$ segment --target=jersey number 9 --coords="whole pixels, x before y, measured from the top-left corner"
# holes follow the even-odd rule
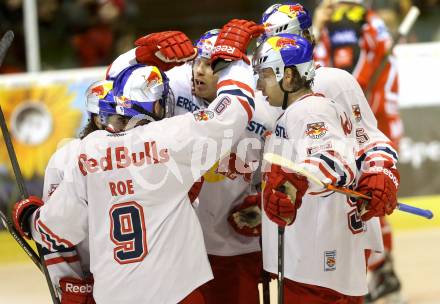
[[[148,253],[146,235],[145,219],[142,206],[133,201],[127,202],[116,204],[109,211],[111,225],[110,230],[111,241],[117,246],[114,249],[114,257],[117,262],[121,264],[135,263],[143,260]]]

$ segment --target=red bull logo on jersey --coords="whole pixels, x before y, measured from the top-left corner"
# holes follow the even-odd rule
[[[307,128],[305,134],[311,138],[316,139],[318,139],[322,137],[327,133],[328,129],[325,124],[324,122],[317,122],[313,123],[307,124]]]
[[[356,122],[360,122],[362,118],[362,117],[359,105],[357,104],[353,105],[352,106],[352,111],[353,115],[355,118]]]
[[[168,162],[170,159],[168,149],[158,147],[155,141],[145,142],[142,151],[130,151],[127,147],[123,146],[111,147],[107,148],[104,154],[95,158],[93,158],[88,155],[83,153],[78,156],[78,166],[82,175],[86,176],[90,173],[98,173],[111,170],[123,169],[132,166],[138,167]],[[119,136],[124,136],[124,134],[119,134]]]
[[[213,118],[215,113],[209,110],[200,110],[198,111],[193,113],[194,117],[196,120],[197,121],[207,121]]]
[[[267,40],[267,41],[272,47],[273,49],[277,51],[286,47],[292,47],[297,46],[296,43],[296,41],[292,39],[283,37],[272,37]]]

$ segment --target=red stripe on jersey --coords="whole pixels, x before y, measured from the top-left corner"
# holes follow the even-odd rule
[[[63,263],[72,263],[80,261],[78,255],[73,255],[75,256],[63,257],[59,257],[48,259],[45,261],[45,265],[48,266]]]
[[[350,176],[350,181],[353,181],[355,176],[353,172],[346,162],[341,156],[340,154],[335,151],[327,151],[327,153],[331,155],[338,160],[344,165],[344,167],[349,174]]]
[[[48,235],[55,239],[59,244],[64,244],[68,246],[66,247],[72,247],[74,246],[72,243],[65,239],[63,239],[51,231],[48,227],[43,224],[41,220],[38,220],[37,223],[37,225],[42,227]]]
[[[379,141],[371,144],[359,151],[357,154],[358,157],[362,156],[365,152],[377,146],[379,146],[383,144],[389,145],[394,151],[394,148],[390,141]]]
[[[319,161],[308,159],[307,159],[303,162],[317,166],[324,175],[332,181],[332,184],[336,184],[337,180],[333,175],[331,175],[329,171],[325,168],[323,164]]]
[[[394,161],[393,158],[387,155],[386,155],[379,153],[374,153],[365,158],[364,162],[366,162],[370,161],[374,158],[382,158],[387,160],[387,162],[390,162],[392,167],[393,163],[394,165]]]
[[[243,106],[247,113],[248,117],[248,123],[252,118],[253,114],[252,109],[248,102],[245,100],[241,98],[237,97],[237,98],[242,106]]]
[[[224,86],[233,85],[237,86],[240,88],[245,90],[246,91],[254,97],[255,97],[254,92],[254,90],[249,86],[244,83],[234,80],[226,80],[219,82],[217,85],[217,90]]]

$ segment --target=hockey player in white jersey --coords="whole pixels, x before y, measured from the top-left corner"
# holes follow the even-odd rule
[[[384,135],[377,127],[378,123],[371,109],[359,84],[351,74],[340,69],[325,67],[318,67],[312,89],[323,94],[342,106],[350,116],[355,132],[358,145],[357,162],[357,169],[364,173],[368,168],[376,167],[378,171],[377,175],[366,174],[361,177],[358,190],[367,193],[374,194],[375,201],[396,201],[397,189],[384,172],[388,170],[396,170],[397,154],[389,138]],[[301,35],[314,44],[314,37],[311,30],[312,22],[312,16],[301,4],[292,2],[288,4],[275,4],[269,7],[262,16],[262,22],[265,27],[265,34],[263,38],[279,33],[289,33]],[[391,263],[383,258],[385,252],[378,253],[378,249],[373,255],[374,263],[378,264],[382,263],[386,264],[386,272],[379,269],[377,277],[381,278],[391,291],[398,281]],[[373,239],[378,232],[378,219],[374,218],[364,223],[368,226],[369,234]],[[390,234],[389,227],[385,226],[382,232],[386,250],[390,245],[386,241],[390,242]],[[371,213],[362,217],[364,221],[371,217]],[[395,172],[397,179],[399,175]],[[315,49],[315,53],[320,51]]]
[[[250,98],[239,99],[235,94],[219,92],[218,96],[206,110],[161,120],[167,113],[166,76],[155,67],[137,66],[126,68],[115,80],[112,93],[106,96],[108,103],[100,104],[100,112],[109,114],[103,124],[106,130],[93,132],[82,141],[77,153],[78,161],[46,204],[33,213],[32,225],[39,233],[33,233],[34,238],[50,248],[71,247],[90,235],[91,270],[94,276],[94,297],[97,303],[121,303],[128,301],[139,303],[176,303],[181,301],[198,287],[212,277],[204,246],[202,232],[193,209],[186,194],[191,186],[220,156],[223,131],[228,130],[228,138],[234,143],[253,115],[253,96],[237,87],[238,92]],[[14,219],[17,227],[25,235],[30,235],[26,224],[29,211],[43,204],[34,198],[30,198],[15,205]],[[251,78],[235,80],[233,75],[242,74],[245,63],[237,60],[219,74],[220,79],[233,80],[245,84]],[[123,131],[126,121],[135,112],[146,114],[153,122]],[[204,152],[207,140],[216,145],[209,155]]]
[[[286,226],[285,237],[285,303],[362,303],[364,295],[367,291],[365,250],[375,245],[373,240],[368,239],[355,202],[347,199],[344,195],[327,191],[308,182],[306,178],[272,163],[265,177],[265,184],[263,194],[264,213],[263,218],[263,252],[264,268],[271,273],[277,273],[277,225]],[[285,108],[285,114],[278,120],[275,134],[271,136],[265,151],[287,155],[293,162],[316,175],[324,182],[340,186],[352,187],[359,175],[356,169],[356,141],[350,118],[341,106],[319,93],[313,93],[311,86],[315,72],[315,65],[313,61],[313,46],[305,39],[297,35],[287,34],[280,34],[264,41],[255,51],[253,61],[255,71],[259,73],[258,86],[271,104]],[[375,215],[381,215],[392,211],[397,202],[393,202],[383,208],[379,205],[370,206],[369,214],[375,209]],[[350,222],[350,214],[358,221]]]
[[[75,246],[57,251],[50,251],[43,246],[43,253],[50,277],[58,292],[63,304],[93,303],[93,280],[90,270],[89,262],[90,258],[88,236],[86,239]],[[49,160],[45,171],[42,201],[46,203],[64,178],[65,171],[72,167],[77,160],[74,156],[80,144],[80,140],[87,136],[92,132],[99,129],[95,121],[98,119],[99,111],[99,100],[102,100],[112,88],[114,82],[106,80],[93,83],[86,91],[86,108],[89,115],[89,120],[87,124],[81,132],[80,138],[72,139],[57,150]],[[67,288],[67,286],[73,286],[77,288]]]
[[[255,187],[259,182],[259,174],[254,173],[260,161],[264,135],[267,131],[271,130],[280,114],[279,109],[269,105],[259,92],[255,92],[255,112],[240,140],[238,145],[231,145],[231,153],[215,164],[203,177],[204,182],[199,197],[199,204],[196,210],[202,226],[207,252],[215,278],[203,286],[202,290],[206,300],[210,303],[259,303],[258,283],[261,279],[261,250],[259,242],[260,228],[258,210],[254,211],[260,200]],[[199,53],[189,70],[187,65],[176,67],[165,73],[171,78],[170,83],[176,98],[175,115],[207,107],[217,96],[217,83],[222,90],[237,90],[232,81],[219,82],[210,65],[211,55],[220,30],[209,30],[194,43]],[[148,36],[136,40],[137,48],[122,55],[113,63],[108,72],[109,77],[128,65],[143,61],[147,51],[139,50],[149,46]],[[257,221],[253,217],[251,223],[240,220],[244,213],[257,215]],[[249,65],[248,76],[254,73]]]

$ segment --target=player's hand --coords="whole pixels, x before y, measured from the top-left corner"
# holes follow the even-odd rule
[[[163,32],[153,33],[140,38],[135,41],[136,49],[136,60],[140,63],[156,66],[163,71],[166,71],[176,66],[182,65],[182,64],[195,58],[197,54],[197,52],[189,38],[183,33],[179,31],[165,31]]]
[[[204,177],[202,176],[199,180],[195,182],[191,188],[188,193],[188,196],[192,205],[195,200],[196,200],[200,193],[204,182]]]
[[[64,277],[66,278],[61,278],[59,282],[61,291],[62,292],[61,297],[61,304],[95,304],[93,297],[93,285],[94,283],[93,278],[88,278],[83,280],[71,277]]]
[[[399,172],[393,168],[378,168],[381,170],[374,170],[377,172],[364,173],[359,180],[357,191],[372,197],[370,201],[366,205],[366,211],[361,217],[365,222],[375,216],[382,216],[391,214],[397,205],[397,195],[400,179]],[[363,202],[359,202],[359,204],[363,204]]]
[[[290,171],[289,170],[278,165],[272,164],[269,172],[265,174],[265,185],[263,195],[263,205],[266,213],[270,220],[281,226],[291,225],[295,221],[298,207],[299,209],[302,202],[302,198],[306,192],[309,186],[307,178]]]
[[[42,200],[35,196],[29,196],[28,198],[17,202],[14,206],[12,212],[12,218],[14,226],[18,233],[22,236],[28,239],[31,239],[31,232],[29,224],[29,219],[36,210],[44,204]]]
[[[239,205],[232,209],[228,218],[228,221],[235,231],[239,234],[252,237],[261,235],[261,193],[257,193],[259,194],[250,195],[245,198],[242,204]]]
[[[218,60],[230,61],[234,61],[242,59],[249,64],[250,62],[246,55],[246,51],[249,42],[252,38],[257,37],[263,33],[264,33],[264,28],[262,25],[258,25],[252,21],[237,19],[233,19],[223,26],[219,34],[211,56],[211,65],[214,67]]]

